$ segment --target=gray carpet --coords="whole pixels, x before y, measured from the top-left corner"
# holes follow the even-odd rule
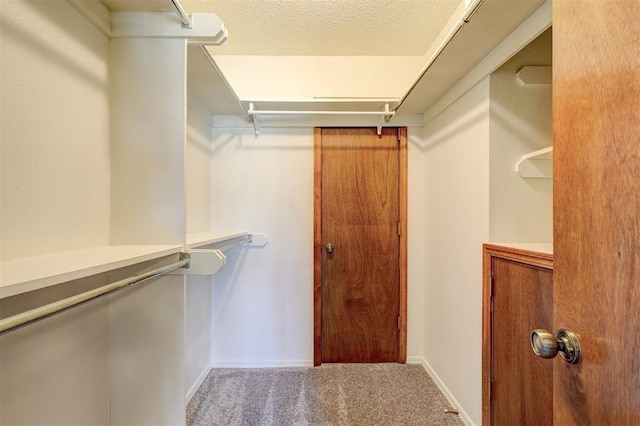
[[[222,425],[249,425],[253,426],[274,425],[323,425],[327,426],[366,425],[463,425],[457,415],[444,412],[449,406],[447,401],[422,367],[418,365],[384,364],[326,364],[315,368],[213,369],[189,403],[187,409],[187,426]]]

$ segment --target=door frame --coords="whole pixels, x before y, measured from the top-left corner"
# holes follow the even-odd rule
[[[407,195],[407,166],[408,162],[407,147],[407,127],[398,127],[399,171],[399,214],[400,218],[399,233],[399,311],[399,344],[398,363],[406,363],[407,343],[407,225],[408,200]],[[322,319],[322,289],[321,285],[322,261],[322,167],[322,128],[316,127],[314,131],[314,266],[314,366],[321,365]]]

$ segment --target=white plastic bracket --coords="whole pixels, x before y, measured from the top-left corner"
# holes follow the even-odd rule
[[[268,235],[263,233],[252,233],[251,236],[252,236],[251,240],[249,244],[249,247],[263,247],[267,245],[268,241]]]
[[[384,110],[383,113],[385,114],[380,116],[379,124],[377,126],[377,134],[380,138],[381,137],[382,129],[384,122],[388,123],[391,119],[393,117],[394,113],[390,111],[389,104],[385,102],[384,106]]]
[[[515,167],[515,171],[523,178],[545,178],[550,179],[553,175],[553,147],[548,147],[522,156],[520,160]]]
[[[516,81],[522,86],[550,86],[552,83],[552,66],[523,66],[516,74]]]
[[[255,136],[258,137],[260,133],[259,125],[254,106],[254,102],[250,102],[249,105],[248,114],[249,118],[253,125],[254,129]]]
[[[192,249],[188,251],[191,260],[188,268],[177,269],[169,274],[173,275],[213,275],[223,267],[226,265],[226,257],[221,250],[214,249]]]
[[[185,28],[176,24],[176,16],[172,13],[130,12],[111,12],[111,19],[112,24],[111,33],[111,38],[148,38],[171,39],[186,39],[189,44],[202,45],[222,45],[227,39],[227,30],[218,16],[212,13],[191,13],[192,28]]]

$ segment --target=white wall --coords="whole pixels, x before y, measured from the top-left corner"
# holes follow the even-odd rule
[[[187,121],[186,166],[186,200],[187,222],[187,233],[206,232],[211,230],[211,167],[212,145],[212,123],[192,108],[188,108]]]
[[[516,73],[524,66],[551,65],[551,29],[549,29],[497,70],[491,76],[491,135],[490,184],[491,188],[490,205],[490,240],[497,242],[515,242],[548,243],[552,242],[552,179],[522,179],[515,170],[515,166],[523,154],[529,153],[552,145],[552,85],[537,85],[521,86],[516,80]]]
[[[422,363],[424,343],[424,334],[423,329],[425,311],[424,306],[424,300],[426,265],[425,261],[426,249],[426,241],[424,237],[425,229],[426,200],[424,196],[425,166],[424,168],[425,154],[422,131],[421,127],[408,127],[408,136],[408,231],[407,300],[408,319],[407,328],[407,363]]]
[[[193,109],[189,107],[187,117],[186,172],[187,233],[204,232],[211,230],[211,180],[212,134],[211,123]],[[212,317],[211,303],[212,297],[212,276],[186,276],[186,324],[185,347],[186,379],[187,400],[193,395],[211,367]]]
[[[238,248],[226,252],[229,264],[214,276],[213,301],[213,360],[215,366],[298,365],[311,365],[313,361],[313,127],[298,128],[263,128],[259,138],[255,138],[252,128],[214,128],[213,185],[213,223],[215,228],[247,229],[251,232],[263,232],[269,235],[268,245],[263,248]],[[422,198],[420,194],[422,186],[421,153],[418,148],[420,135],[409,129],[409,207],[408,358],[418,358],[422,349],[422,293],[423,279]]]
[[[0,68],[0,109],[1,117],[0,182],[1,206],[0,223],[2,260],[14,259],[108,244],[110,224],[109,209],[110,201],[108,39],[66,2],[3,0],[0,4],[0,26],[2,45]]]
[[[139,243],[183,243],[185,239],[185,119],[186,111],[185,64],[186,42],[182,40],[109,40],[65,0],[0,1],[2,41],[1,59],[2,175],[2,260],[108,245],[115,240]],[[145,284],[0,337],[0,424],[182,424],[185,419],[185,276],[165,276]],[[96,278],[102,284],[118,280],[123,272],[111,272],[68,285],[84,285]],[[126,277],[141,272],[138,264],[128,269]],[[29,294],[20,296],[18,304],[32,302]],[[204,311],[204,321],[209,321],[209,313]],[[3,307],[15,302],[3,300]]]
[[[110,76],[112,89],[111,104],[111,168],[112,172],[111,213],[111,244],[181,244],[185,243],[186,225],[185,145],[186,133],[186,41],[178,39],[125,38],[110,40]]]
[[[425,214],[423,218],[425,230],[424,235],[426,245],[423,307],[424,313],[424,359],[429,370],[460,410],[463,417],[476,424],[481,424],[481,367],[482,245],[489,238],[489,79],[486,78],[427,124],[424,129],[424,192]]]
[[[0,4],[0,36],[2,45],[0,64],[0,134],[1,258],[5,260],[108,244],[110,223],[109,98],[108,64],[109,40],[66,2],[2,0]],[[104,300],[71,311],[0,337],[0,424],[107,424],[109,415],[108,394],[108,302]]]
[[[215,365],[311,365],[313,356],[313,128],[264,129],[257,140],[252,129],[214,129],[212,170],[213,188],[213,228],[243,229],[269,234],[269,242],[265,248],[238,248],[227,251],[228,265],[214,276],[213,301],[213,359]]]
[[[0,425],[66,424],[71,425],[108,424],[109,414],[108,395],[108,302],[104,300],[71,311],[0,337]]]

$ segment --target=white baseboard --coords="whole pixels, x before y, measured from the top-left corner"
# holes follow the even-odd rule
[[[185,397],[185,407],[191,399],[195,394],[202,384],[205,379],[212,368],[212,363],[210,362],[203,370],[193,385],[188,392]]]
[[[460,420],[467,426],[476,426],[464,410],[439,377],[423,357],[416,356],[414,357],[407,357],[407,364],[417,364],[421,365],[433,380],[445,397],[448,400],[452,407],[458,410]]]
[[[306,359],[298,360],[294,359],[288,360],[268,360],[224,359],[214,359],[212,362],[212,368],[260,368],[281,367],[279,368],[288,367],[313,367],[313,360]]]

